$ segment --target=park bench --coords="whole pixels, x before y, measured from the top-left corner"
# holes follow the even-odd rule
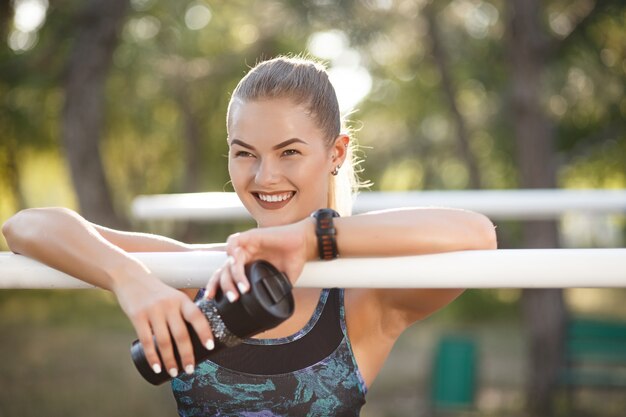
[[[569,406],[573,405],[573,399],[574,390],[578,388],[597,389],[613,389],[622,391],[626,393],[626,321],[613,321],[584,318],[571,318],[568,323],[566,331],[564,365],[561,371],[559,383],[566,388]]]

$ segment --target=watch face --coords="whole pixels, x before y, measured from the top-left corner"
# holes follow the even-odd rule
[[[332,209],[328,208],[323,208],[325,209],[319,209],[312,213],[312,216],[316,218],[340,217],[339,213]]]

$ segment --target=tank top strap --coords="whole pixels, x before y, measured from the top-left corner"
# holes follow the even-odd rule
[[[346,317],[345,298],[345,289],[341,288],[332,289],[338,291],[338,298],[337,296],[338,303],[340,323],[341,329],[343,333],[346,346],[349,351],[349,356],[359,381],[359,384],[364,396],[367,392],[367,386],[364,380],[360,371],[355,357],[353,348],[348,333]]]

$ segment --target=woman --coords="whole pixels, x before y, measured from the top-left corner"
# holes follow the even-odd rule
[[[308,60],[282,57],[260,63],[243,78],[232,95],[227,116],[230,176],[237,195],[258,223],[258,228],[230,236],[225,245],[206,247],[189,245],[159,236],[117,231],[92,224],[70,210],[55,208],[25,210],[12,217],[2,228],[11,249],[115,293],[120,305],[131,320],[155,373],[169,372],[181,416],[237,415],[269,415],[356,416],[364,403],[366,390],[374,381],[395,341],[406,328],[457,298],[462,290],[384,289],[294,289],[295,309],[293,316],[275,328],[236,347],[219,352],[201,364],[195,363],[185,321],[189,322],[209,350],[215,347],[210,326],[192,300],[202,296],[213,297],[219,286],[233,302],[250,287],[243,272],[245,263],[265,258],[296,282],[306,262],[319,258],[411,255],[464,250],[497,248],[494,227],[485,216],[467,211],[438,208],[401,209],[350,216],[351,186],[354,175],[350,137],[342,131],[336,95],[323,66]],[[219,250],[229,254],[225,265],[216,271],[203,291],[173,289],[152,276],[150,270],[129,253],[133,252]],[[185,366],[180,376],[173,354],[172,336]],[[164,361],[157,356],[153,334]],[[331,208],[343,215],[337,218]]]

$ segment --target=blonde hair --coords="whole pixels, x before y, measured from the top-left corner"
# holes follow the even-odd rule
[[[227,115],[227,127],[230,127],[232,105],[236,100],[249,101],[270,98],[289,98],[299,105],[304,105],[323,133],[328,149],[332,146],[339,135],[348,133],[343,127],[336,93],[330,81],[324,65],[304,56],[291,57],[281,56],[276,58],[260,62],[245,75],[232,93]],[[344,216],[350,216],[355,195],[361,185],[355,167],[359,163],[354,156],[355,141],[351,138],[348,145],[346,158],[337,175],[329,175],[328,198],[328,205]]]

